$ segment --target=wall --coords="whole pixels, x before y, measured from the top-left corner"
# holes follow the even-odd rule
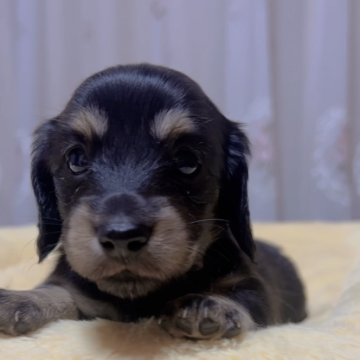
[[[21,224],[35,221],[35,206],[29,180],[31,134],[37,123],[59,113],[78,84],[89,75],[111,65],[146,61],[169,66],[184,72],[195,79],[229,118],[244,123],[253,145],[249,192],[253,220],[331,220],[358,219],[360,215],[360,43],[360,1],[347,0],[156,0],[1,0],[0,5],[0,225]]]

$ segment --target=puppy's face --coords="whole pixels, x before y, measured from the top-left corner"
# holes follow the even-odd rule
[[[208,246],[215,240],[219,224],[214,225],[213,218],[217,215],[219,197],[224,169],[224,151],[226,120],[205,96],[197,85],[184,75],[164,68],[143,65],[111,68],[91,77],[80,86],[62,113],[39,128],[35,142],[33,180],[40,211],[40,223],[58,226],[53,220],[58,217],[61,224],[61,240],[69,265],[80,275],[97,283],[100,289],[121,297],[133,298],[143,296],[193,268],[201,268],[203,256]],[[48,200],[45,195],[37,194],[41,187],[47,187],[54,192],[54,200]],[[44,208],[48,208],[50,215],[48,221],[44,215]],[[45,240],[43,251],[54,242]],[[39,171],[46,173],[46,180],[42,179]]]

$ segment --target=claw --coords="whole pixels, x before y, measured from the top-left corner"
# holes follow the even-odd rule
[[[14,319],[16,323],[19,322],[20,315],[20,311],[16,311],[14,315]]]
[[[184,318],[188,317],[187,316],[188,311],[187,308],[185,308],[181,317]]]
[[[208,318],[208,308],[205,308],[204,313],[204,318]]]
[[[219,331],[220,329],[220,324],[215,322],[210,319],[206,319],[206,318],[200,322],[199,327],[199,331],[201,335],[205,336],[212,335]]]

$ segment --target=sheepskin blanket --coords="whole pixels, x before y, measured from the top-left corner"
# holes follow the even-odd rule
[[[69,321],[61,321],[51,324],[28,336],[16,338],[0,335],[0,360],[63,359],[71,360],[136,359],[184,359],[247,359],[288,359],[292,360],[321,359],[360,359],[360,224],[353,223],[341,224],[302,223],[304,224],[254,224],[254,233],[259,238],[268,240],[281,246],[286,254],[290,256],[297,265],[307,289],[309,318],[302,323],[275,326],[247,334],[244,338],[236,338],[210,342],[175,340],[160,330],[155,322],[151,319],[139,324],[125,324],[102,320],[85,322]],[[11,289],[29,289],[43,280],[54,265],[55,257],[50,257],[44,264],[38,265],[34,246],[36,235],[36,227],[25,227],[13,229],[0,229],[0,287]]]

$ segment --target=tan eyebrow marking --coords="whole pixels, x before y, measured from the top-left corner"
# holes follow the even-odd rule
[[[155,116],[151,129],[153,135],[160,140],[163,140],[167,138],[173,138],[179,136],[180,134],[187,133],[195,131],[196,127],[194,122],[189,117],[187,112],[182,111],[174,109],[170,109],[159,113]]]
[[[95,107],[91,107],[82,109],[74,115],[70,124],[71,128],[75,131],[82,134],[87,140],[91,140],[95,137],[102,137],[106,131],[108,127],[108,121],[107,116],[100,110]]]

